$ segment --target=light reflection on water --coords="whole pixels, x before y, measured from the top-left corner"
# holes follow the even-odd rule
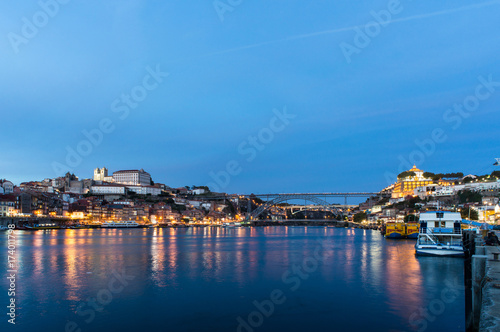
[[[444,279],[453,279],[463,283],[463,262],[457,259],[435,258],[415,258],[413,241],[407,240],[385,240],[377,231],[323,227],[206,228],[180,229],[163,228],[145,229],[93,229],[26,232],[18,231],[18,258],[21,263],[18,282],[19,316],[15,331],[33,331],[40,327],[53,331],[64,331],[65,322],[74,321],[85,331],[137,331],[142,329],[180,331],[237,331],[237,316],[246,317],[255,309],[253,302],[266,300],[273,289],[282,289],[288,299],[255,331],[354,330],[387,331],[418,330],[408,322],[410,315],[429,304],[445,286]],[[90,324],[77,314],[77,307],[107,288],[114,271],[124,271],[135,278],[99,312]],[[447,305],[445,312],[427,327],[427,331],[463,330],[464,300],[462,294],[452,303]],[[283,282],[283,274],[314,256],[319,246],[324,259],[301,282],[296,292],[290,289],[290,283]],[[0,254],[1,261],[6,262],[4,249]],[[5,247],[6,240],[2,236],[0,243]],[[0,283],[3,287],[8,284],[3,279]],[[4,291],[0,298],[8,300]]]

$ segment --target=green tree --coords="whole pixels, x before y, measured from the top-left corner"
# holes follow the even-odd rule
[[[461,213],[461,217],[464,219],[469,219],[469,215],[470,216],[470,220],[479,220],[479,215],[478,211],[469,207],[470,208],[464,209],[462,209]]]
[[[198,189],[203,189],[207,192],[210,192],[210,190],[208,186],[196,186],[194,185],[191,187],[193,190]]]
[[[435,181],[438,181],[442,179],[444,176],[445,178],[445,175],[441,173],[437,174],[436,174],[431,178]]]
[[[461,204],[465,203],[480,202],[482,201],[482,197],[480,193],[471,191],[472,190],[462,190],[458,193],[458,197]]]
[[[356,223],[358,223],[364,220],[366,220],[367,214],[364,212],[360,212],[356,213],[353,217],[353,221]]]
[[[405,216],[404,221],[405,222],[417,222],[419,219],[420,218],[413,214],[409,214]]]
[[[431,172],[424,172],[423,175],[424,178],[434,178],[435,174]]]
[[[407,171],[400,173],[397,178],[400,179],[409,178],[407,177],[412,177],[416,176],[416,173],[412,171]]]
[[[497,179],[500,178],[500,171],[493,171],[491,174],[492,177],[496,177]]]
[[[468,176],[463,179],[463,183],[470,183],[474,181],[474,178],[469,176]]]
[[[420,197],[417,196],[415,197],[410,198],[407,202],[408,202],[408,208],[415,209],[415,205],[418,203],[422,202],[422,198],[421,200]]]

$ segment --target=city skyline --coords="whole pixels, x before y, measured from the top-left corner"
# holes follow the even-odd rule
[[[482,174],[493,172],[492,159],[498,156],[497,133],[500,72],[496,55],[500,49],[495,22],[500,10],[499,1],[426,3],[379,1],[370,4],[326,3],[304,4],[297,2],[263,4],[244,2],[237,6],[214,8],[214,1],[201,4],[148,4],[138,1],[106,3],[97,14],[93,3],[60,2],[57,8],[43,8],[35,2],[1,4],[1,75],[3,131],[0,145],[5,157],[0,160],[0,176],[16,183],[55,177],[69,171],[83,178],[91,178],[93,168],[105,166],[112,170],[145,168],[155,180],[173,187],[214,183],[213,175],[235,168],[223,192],[294,192],[377,191],[387,186],[399,172],[416,165],[425,171]],[[41,22],[32,37],[25,25],[42,11],[49,12],[47,23]],[[92,151],[68,167],[68,148],[75,150]],[[389,24],[383,20],[390,13]]]

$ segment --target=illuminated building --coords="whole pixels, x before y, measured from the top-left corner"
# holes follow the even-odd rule
[[[409,196],[415,196],[415,189],[419,187],[424,187],[429,185],[435,183],[431,178],[425,178],[423,170],[417,169],[415,165],[407,172],[412,172],[416,175],[410,175],[402,178],[398,178],[398,182],[395,183],[392,193],[392,198],[394,199],[403,198]],[[449,181],[438,180],[437,184],[444,186],[450,185]]]
[[[113,178],[112,176],[108,176],[108,169],[104,167],[102,168],[98,168],[94,169],[94,175],[93,179],[94,181],[109,182],[113,182]]]
[[[97,195],[125,195],[126,193],[126,187],[123,185],[119,185],[116,184],[112,185],[95,185],[91,187],[91,193]]]
[[[124,170],[118,171],[113,173],[113,178],[116,183],[130,185],[138,185],[147,186],[151,185],[151,178],[150,174],[141,169],[142,170]]]
[[[107,168],[103,167],[104,168],[98,168],[94,169],[94,178],[93,176],[94,181],[104,181],[104,178],[107,177],[108,177],[108,172]]]
[[[12,215],[15,207],[15,200],[11,199],[0,199],[0,217],[4,217]]]

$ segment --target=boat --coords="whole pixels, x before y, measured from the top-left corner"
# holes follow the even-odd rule
[[[0,225],[0,231],[6,231],[10,229],[6,226]]]
[[[439,256],[453,256],[460,257],[464,256],[464,249],[462,241],[462,229],[461,225],[462,219],[460,213],[456,212],[442,211],[433,211],[420,214],[420,226],[416,245],[415,246],[416,255]]]
[[[30,226],[26,225],[25,228],[27,230],[45,230],[54,229],[58,229],[62,228],[54,223],[45,223],[43,224],[35,224],[32,226]]]
[[[136,228],[140,227],[140,225],[134,221],[128,220],[130,221],[113,221],[105,222],[101,224],[101,228]]]
[[[400,239],[404,238],[405,234],[405,227],[404,223],[400,222],[387,222],[385,226],[385,238],[396,239]]]
[[[415,222],[409,222],[405,224],[405,238],[410,239],[416,239],[418,238],[419,230],[419,223]]]
[[[78,224],[74,224],[76,225],[69,226],[69,229],[81,229],[88,228],[84,225]]]
[[[188,228],[189,226],[189,225],[182,223],[176,223],[172,224],[172,227],[177,228]]]

